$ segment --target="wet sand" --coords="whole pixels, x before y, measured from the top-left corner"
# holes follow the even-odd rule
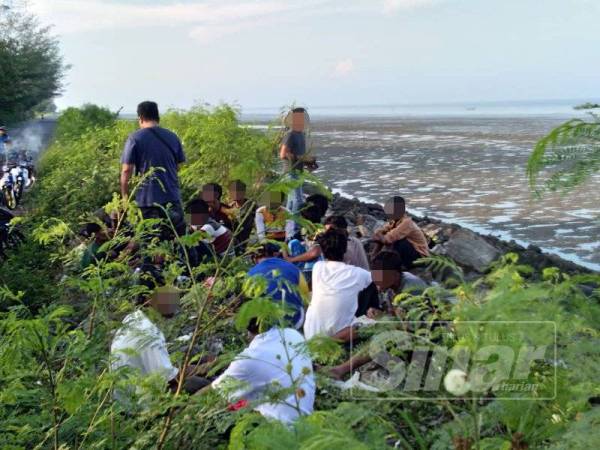
[[[600,271],[600,173],[596,174],[587,184],[566,195],[547,194],[540,199],[531,194],[525,172],[526,162],[536,141],[555,126],[563,122],[566,117],[544,117],[418,118],[315,118],[311,124],[310,143],[319,160],[320,168],[316,173],[336,191],[365,200],[380,202],[393,195],[403,195],[408,201],[409,209],[417,213],[461,224],[477,231],[507,239],[514,239],[523,244],[534,244],[557,255]]]

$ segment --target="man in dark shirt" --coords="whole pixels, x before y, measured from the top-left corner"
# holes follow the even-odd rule
[[[139,104],[137,110],[140,129],[128,137],[121,159],[122,167],[120,183],[122,196],[125,200],[129,195],[129,181],[133,173],[146,177],[137,189],[135,199],[142,212],[143,218],[166,218],[162,209],[168,209],[170,218],[174,225],[178,234],[184,234],[186,227],[181,202],[177,172],[179,165],[186,160],[180,140],[174,133],[164,128],[159,127],[160,118],[157,103],[146,101]],[[166,239],[171,234],[163,230],[161,236]]]
[[[223,204],[221,200],[223,191],[221,186],[217,183],[208,183],[203,186],[202,190],[201,199],[207,203],[210,208],[210,215],[216,222],[220,223],[233,232],[233,225],[231,219],[227,213],[230,205]]]
[[[306,143],[304,131],[306,110],[303,108],[296,108],[292,110],[292,130],[287,133],[283,138],[280,150],[280,157],[284,162],[284,170],[289,173],[291,179],[298,179],[299,172],[303,172],[303,158],[306,152]],[[291,212],[295,214],[299,212],[303,203],[303,194],[302,185],[288,192],[287,207]]]
[[[7,131],[6,127],[2,126],[0,126],[0,152],[4,152],[5,150],[5,144],[11,143],[10,142],[10,138]]]
[[[233,226],[232,230],[235,234],[236,242],[236,253],[240,254],[244,252],[253,229],[254,225],[256,209],[256,202],[246,199],[246,184],[239,180],[233,180],[229,186],[229,197],[232,203],[226,212],[231,217]]]

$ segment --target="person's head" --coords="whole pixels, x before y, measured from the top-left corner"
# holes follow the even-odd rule
[[[325,220],[324,224],[326,230],[335,229],[343,231],[347,233],[348,223],[344,216],[338,215],[328,216]]]
[[[150,301],[150,305],[164,317],[169,318],[173,317],[178,310],[179,305],[179,301],[181,294],[180,290],[173,286],[159,286],[153,292]]]
[[[222,187],[217,183],[208,183],[203,186],[202,191],[201,198],[215,211],[220,208],[220,202],[222,195]]]
[[[208,203],[201,199],[195,199],[187,205],[186,211],[190,216],[190,224],[195,227],[200,227],[206,224],[209,218],[209,213],[210,209]]]
[[[321,209],[316,205],[311,203],[307,203],[300,212],[302,217],[307,220],[315,224],[320,224],[322,218]]]
[[[403,197],[399,196],[394,196],[386,201],[384,205],[384,211],[386,215],[389,219],[396,220],[402,218],[405,214],[406,210],[405,201]]]
[[[253,254],[253,258],[256,263],[268,258],[281,257],[281,250],[279,246],[275,244],[271,243],[265,243],[260,246]]]
[[[82,234],[87,237],[93,237],[96,243],[100,245],[110,240],[110,234],[112,227],[112,219],[102,208],[93,213],[93,219],[89,222],[85,224]]]
[[[7,134],[7,132],[6,127],[2,126],[0,126],[0,136],[3,136]]]
[[[139,274],[138,284],[145,287],[147,289],[137,297],[137,304],[152,307],[164,317],[170,318],[174,316],[178,309],[179,304],[180,292],[176,287],[164,285],[164,278],[158,269],[149,265],[145,265],[137,270]]]
[[[325,215],[329,206],[329,201],[324,195],[320,194],[313,194],[306,198],[306,205],[315,205],[315,214],[318,214],[318,220],[315,221],[313,220],[314,223],[320,223],[322,219]]]
[[[306,112],[305,108],[297,107],[292,110],[292,130],[302,132],[305,128],[305,118]]]
[[[331,261],[342,261],[347,250],[347,234],[340,230],[336,229],[329,229],[319,236],[318,243],[325,258]]]
[[[229,196],[232,201],[236,202],[240,202],[244,201],[246,194],[246,184],[239,180],[235,180],[230,183],[229,188]]]
[[[137,114],[140,127],[152,126],[160,122],[160,118],[158,106],[156,102],[150,101],[144,101],[139,104],[137,108]]]
[[[110,240],[110,237],[107,228],[102,226],[103,225],[93,222],[86,224],[83,233],[85,236],[93,238],[96,243],[100,245]]]
[[[398,253],[391,251],[383,251],[376,255],[376,256],[371,263],[371,273],[373,281],[381,292],[391,288],[393,289],[397,289],[401,287],[403,282],[402,263],[402,259]]]
[[[267,193],[266,197],[266,201],[265,203],[268,209],[272,211],[275,211],[281,207],[283,203],[283,193],[276,191],[271,191]]]
[[[247,326],[247,331],[249,339],[251,340],[260,333],[260,329],[259,324],[257,318],[251,318]]]

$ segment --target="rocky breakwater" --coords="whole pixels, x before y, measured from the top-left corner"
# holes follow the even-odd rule
[[[491,263],[507,253],[516,253],[519,257],[519,263],[531,266],[538,274],[545,268],[554,267],[567,274],[589,273],[590,270],[551,254],[545,253],[538,247],[531,245],[525,248],[513,241],[504,241],[490,235],[482,235],[461,226],[427,217],[411,216],[432,242],[431,248],[432,254],[445,256],[456,262],[464,271],[467,279],[477,278],[488,268]],[[385,223],[386,217],[382,206],[375,203],[365,203],[355,199],[351,199],[335,194],[330,205],[330,213],[345,216],[349,222],[352,233],[362,239],[368,248],[369,239],[373,232]]]

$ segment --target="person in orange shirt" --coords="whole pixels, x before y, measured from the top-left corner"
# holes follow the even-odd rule
[[[416,260],[420,258],[429,256],[429,249],[427,240],[423,232],[406,212],[406,207],[404,197],[396,196],[388,200],[384,206],[384,210],[387,216],[390,220],[385,226],[375,231],[372,240],[377,243],[376,254],[380,251],[382,246],[389,247],[398,253],[401,257],[405,269],[408,270],[412,268]]]
[[[262,243],[265,239],[276,240],[282,242],[287,242],[294,237],[295,227],[295,222],[289,218],[292,213],[282,205],[284,195],[280,192],[267,192],[266,205],[260,207],[256,210],[255,217],[255,224],[257,236]]]

